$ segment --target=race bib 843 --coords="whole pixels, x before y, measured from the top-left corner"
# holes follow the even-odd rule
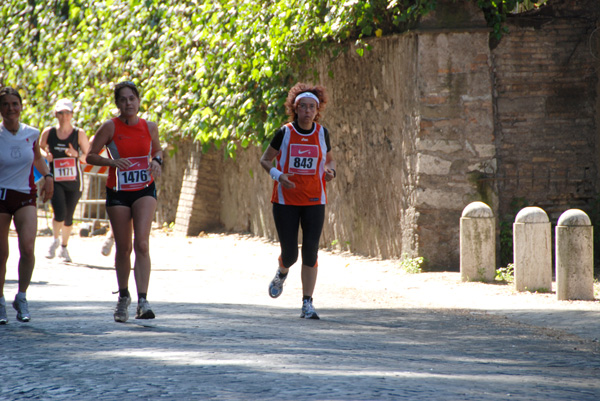
[[[319,154],[319,148],[317,145],[299,144],[290,144],[290,154],[288,170],[291,173],[302,175],[314,175],[317,171],[317,165]]]

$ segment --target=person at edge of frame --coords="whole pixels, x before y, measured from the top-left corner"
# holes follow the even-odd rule
[[[4,288],[9,250],[9,236],[10,226],[13,219],[17,234],[20,255],[18,265],[18,291],[12,305],[17,312],[16,320],[28,323],[31,319],[26,293],[30,284],[35,264],[35,243],[37,231],[37,191],[34,178],[34,166],[44,177],[43,186],[40,193],[44,202],[48,201],[53,195],[54,187],[53,177],[41,153],[39,143],[40,130],[20,122],[20,118],[23,107],[22,98],[16,89],[4,86],[0,91],[0,113],[2,120],[0,127],[0,326],[8,323],[4,293]]]

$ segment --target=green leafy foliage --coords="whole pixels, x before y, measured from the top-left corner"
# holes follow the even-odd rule
[[[506,267],[503,267],[496,269],[495,279],[496,281],[500,281],[506,283],[513,283],[514,281],[514,265],[513,263],[509,263]]]
[[[289,87],[308,72],[313,61],[327,48],[334,53],[341,48],[330,46],[346,41],[390,34],[408,29],[421,17],[435,8],[438,0],[299,0],[292,2],[280,0],[217,0],[209,2],[197,0],[3,0],[0,7],[0,46],[3,50],[0,59],[0,84],[17,87],[25,98],[23,121],[40,128],[55,123],[51,108],[57,100],[66,96],[76,102],[75,122],[91,134],[107,119],[117,114],[112,95],[113,84],[124,79],[135,81],[141,91],[142,117],[159,122],[162,140],[182,136],[194,138],[206,147],[213,142],[231,156],[241,147],[263,143],[285,119],[283,105]],[[493,6],[497,2],[479,0],[482,6]],[[500,16],[505,12],[504,4],[516,1],[503,1]]]
[[[496,39],[499,40],[508,30],[504,24],[508,15],[512,13],[517,13],[526,11],[537,7],[542,4],[546,3],[547,0],[476,0],[478,5],[484,12],[488,24],[493,30],[492,36]]]
[[[401,258],[399,262],[399,266],[401,270],[407,273],[412,274],[417,274],[423,272],[422,266],[425,261],[424,257],[419,257],[411,258],[408,254],[404,253]]]

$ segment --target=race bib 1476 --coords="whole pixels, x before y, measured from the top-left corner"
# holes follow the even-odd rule
[[[121,190],[130,191],[142,189],[146,187],[151,178],[149,170],[149,162],[147,156],[142,156],[140,157],[134,157],[127,159],[133,163],[126,169],[116,169],[117,183],[117,190]]]

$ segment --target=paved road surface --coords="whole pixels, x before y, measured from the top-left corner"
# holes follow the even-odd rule
[[[131,320],[125,324],[114,323],[112,313],[116,300],[116,282],[111,257],[99,255],[103,238],[72,238],[70,249],[74,263],[66,264],[44,258],[50,239],[42,236],[37,241],[37,266],[28,295],[33,320],[26,324],[15,321],[13,309],[9,310],[10,324],[0,327],[0,400],[260,400],[600,400],[600,306],[598,302],[557,302],[553,294],[516,294],[511,286],[459,282],[458,273],[401,274],[393,263],[322,252],[315,305],[323,320],[317,321],[299,319],[301,297],[299,271],[295,265],[281,297],[274,301],[267,296],[267,286],[275,271],[278,248],[273,244],[249,237],[213,235],[197,238],[179,238],[154,232],[152,242],[153,271],[149,299],[158,318],[150,321]],[[11,302],[16,291],[16,239],[12,237],[5,295]],[[134,315],[135,298],[129,312]]]

